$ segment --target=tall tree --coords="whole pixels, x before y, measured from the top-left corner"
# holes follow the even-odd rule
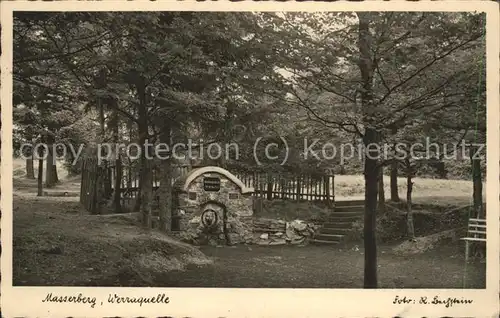
[[[277,85],[294,97],[287,100],[308,110],[313,121],[335,130],[341,130],[362,137],[365,146],[378,144],[381,133],[385,142],[395,143],[391,136],[421,116],[427,116],[428,121],[437,121],[443,113],[452,109],[460,111],[470,85],[470,70],[475,66],[464,58],[481,46],[480,39],[483,27],[480,23],[481,14],[458,13],[379,13],[372,12],[353,15],[349,13],[310,13],[264,14],[264,24],[270,25],[270,31],[262,37],[264,43],[272,43],[273,50],[280,53],[273,57],[279,71],[272,74],[281,84]],[[367,149],[364,162],[365,184],[365,288],[377,287],[376,266],[375,219],[378,187],[377,183],[380,167],[396,160],[377,160],[368,157],[377,157],[375,149]],[[317,95],[317,91],[330,93],[333,97],[329,105],[304,96],[301,92]],[[392,170],[392,198],[396,200],[396,170]],[[465,63],[456,63],[458,58]],[[268,94],[275,93],[269,89]]]

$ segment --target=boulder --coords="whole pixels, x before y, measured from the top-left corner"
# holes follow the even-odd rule
[[[433,234],[428,236],[418,237],[414,240],[410,241],[406,241],[397,246],[392,249],[397,254],[403,255],[423,253],[424,252],[432,249],[442,241],[445,240],[457,240],[456,228],[452,230],[448,230]]]
[[[267,244],[270,245],[286,245],[287,243],[285,239],[276,239],[271,241]]]

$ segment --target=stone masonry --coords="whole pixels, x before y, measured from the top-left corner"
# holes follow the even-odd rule
[[[208,244],[214,245],[243,243],[252,241],[253,188],[249,188],[228,171],[219,167],[204,167],[192,171],[187,175],[176,182],[174,187],[177,198],[175,210],[179,219],[180,235],[184,240],[197,245]],[[215,188],[210,189],[210,185]]]

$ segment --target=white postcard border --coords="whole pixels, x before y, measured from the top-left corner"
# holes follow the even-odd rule
[[[0,3],[2,28],[1,87],[2,124],[1,199],[1,241],[3,246],[1,258],[2,279],[1,284],[1,309],[6,317],[20,316],[83,317],[119,316],[129,317],[133,316],[214,317],[271,317],[396,316],[463,316],[498,317],[499,309],[499,175],[500,142],[499,133],[499,4],[487,1],[439,1],[403,2],[385,1],[321,3],[315,2],[211,2],[166,1],[162,2],[128,1],[106,1],[68,1],[48,2],[12,1]],[[31,11],[205,11],[414,11],[483,11],[487,13],[487,160],[488,164],[486,177],[487,225],[487,289],[481,290],[438,289],[433,290],[417,289],[389,290],[337,289],[239,289],[217,288],[149,288],[87,287],[12,287],[12,76],[12,14],[14,10]],[[397,294],[417,299],[421,296],[446,298],[450,297],[474,299],[472,305],[454,305],[449,308],[435,305],[393,305],[392,301]],[[124,296],[155,296],[164,292],[170,299],[170,304],[145,304],[141,307],[136,304],[107,304],[109,293],[117,293]],[[82,304],[49,304],[41,302],[49,291],[55,294],[81,294],[97,297],[98,303],[95,308]]]

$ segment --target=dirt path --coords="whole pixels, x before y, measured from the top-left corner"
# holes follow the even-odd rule
[[[334,248],[327,246],[248,247],[242,246],[233,248],[227,247],[208,247],[200,249],[215,260],[212,266],[190,267],[185,271],[163,276],[156,286],[191,287],[279,288],[363,288],[363,266],[364,262],[363,249],[349,248]],[[439,248],[431,252],[413,256],[399,256],[392,254],[388,245],[379,248],[379,288],[462,288],[464,264],[463,259],[463,251],[456,248]],[[485,288],[485,264],[477,262],[468,266],[468,288]]]

